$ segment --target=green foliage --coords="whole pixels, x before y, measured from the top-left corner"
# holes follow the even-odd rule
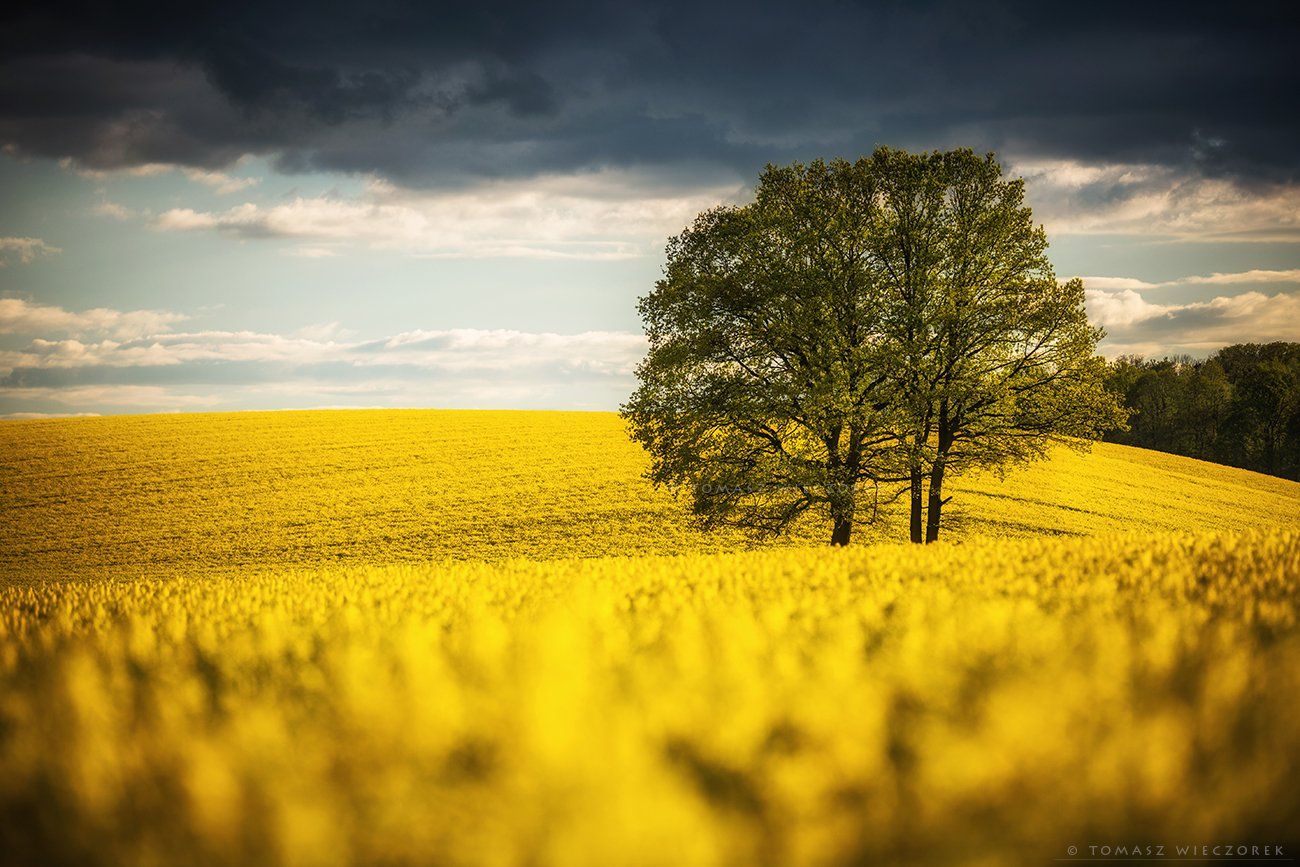
[[[1300,478],[1300,344],[1279,342],[1265,345],[1243,344],[1226,347],[1202,362],[1185,357],[1150,360],[1127,356],[1112,362],[1107,373],[1107,386],[1132,412],[1131,429],[1109,435],[1109,440],[1228,464],[1291,479]]]
[[[707,211],[669,245],[665,278],[639,303],[651,349],[638,373],[642,384],[623,410],[633,434],[655,457],[651,477],[659,485],[691,485],[693,510],[705,528],[731,522],[756,531],[781,532],[810,508],[826,509],[837,522],[852,521],[858,485],[876,485],[897,475],[891,448],[900,419],[884,388],[892,348],[879,339],[888,309],[883,284],[868,252],[877,195],[871,164],[839,162],[766,169],[752,205]]]
[[[965,150],[917,155],[881,148],[868,159],[766,168],[751,204],[707,211],[669,245],[665,276],[639,304],[651,350],[638,371],[640,386],[623,409],[632,433],[651,454],[655,484],[688,487],[694,515],[703,527],[734,525],[761,533],[780,533],[810,510],[830,519],[833,543],[847,543],[854,523],[910,488],[913,506],[912,537],[919,542],[920,502],[928,481],[930,540],[938,536],[944,475],[1006,466],[1042,457],[1053,442],[1095,438],[1124,417],[1102,383],[1105,366],[1093,353],[1101,333],[1087,324],[1080,282],[1058,283],[1046,257],[1047,238],[1023,202],[1023,183],[1004,179],[997,160]]]

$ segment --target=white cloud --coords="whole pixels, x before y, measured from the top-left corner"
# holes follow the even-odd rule
[[[1253,269],[1245,272],[1225,273],[1215,273],[1210,275],[1186,277],[1174,282],[1197,284],[1230,284],[1270,282],[1275,283],[1283,282],[1288,283],[1295,283],[1300,282],[1300,269],[1282,270],[1271,270]]]
[[[304,364],[324,362],[336,353],[333,343],[297,337],[251,332],[208,331],[189,333],[159,333],[128,340],[107,339],[89,342],[73,338],[54,340],[37,338],[21,350],[0,351],[0,371],[16,368],[157,367],[203,362],[246,362]]]
[[[628,332],[594,331],[571,334],[509,330],[452,329],[430,331],[420,330],[405,332],[381,341],[360,344],[355,347],[358,352],[377,352],[378,358],[373,363],[400,363],[439,368],[448,371],[466,370],[501,371],[539,366],[610,375],[628,375],[644,353],[646,345],[643,335]]]
[[[1147,302],[1139,292],[1129,288],[1124,288],[1113,291],[1089,288],[1085,290],[1088,314],[1091,321],[1106,328],[1128,325],[1165,314],[1170,308]]]
[[[105,217],[120,221],[125,221],[134,218],[137,214],[123,205],[106,200],[98,203],[89,210],[92,215]]]
[[[168,163],[148,163],[110,170],[92,169],[82,164],[76,159],[69,157],[64,157],[59,160],[60,167],[81,177],[96,180],[105,180],[115,177],[153,177],[168,173],[176,169],[175,165]]]
[[[0,401],[18,399],[26,401],[47,401],[69,406],[102,406],[155,409],[190,409],[213,406],[220,403],[220,398],[213,395],[200,395],[181,393],[159,386],[119,385],[103,386],[83,386],[62,388],[40,387],[0,387]]]
[[[198,169],[184,169],[183,174],[190,180],[213,189],[217,194],[222,195],[233,193],[246,189],[259,183],[260,179],[251,177],[236,177],[217,171],[210,171]]]
[[[1286,270],[1273,270],[1253,269],[1249,271],[1187,276],[1159,282],[1151,282],[1129,277],[1109,276],[1084,276],[1080,278],[1088,289],[1115,290],[1145,290],[1184,285],[1228,285],[1258,283],[1300,283],[1300,269]]]
[[[59,248],[48,244],[41,239],[30,237],[0,237],[0,268],[15,262],[21,264],[30,264],[38,258],[55,255],[63,251]]]
[[[174,208],[164,212],[154,220],[153,226],[158,229],[170,231],[186,231],[219,228],[222,223],[221,219],[211,214],[201,213],[189,208]],[[228,226],[234,224],[236,208],[231,210],[225,218]],[[242,207],[256,209],[256,206],[250,204]]]
[[[1092,165],[1070,160],[1029,160],[1011,163],[1010,172],[1025,178],[1028,198],[1038,219],[1044,222],[1050,234],[1119,234],[1152,236],[1183,241],[1300,241],[1300,186],[1281,185],[1265,190],[1247,190],[1227,179],[1201,177],[1173,167],[1145,164]]]
[[[700,190],[662,190],[648,181],[624,173],[606,172],[585,175],[555,176],[487,184],[469,190],[417,192],[372,180],[362,195],[350,199],[331,196],[300,197],[274,204],[245,203],[217,212],[175,207],[153,220],[154,228],[166,231],[217,231],[243,238],[278,238],[339,244],[350,243],[435,258],[523,257],[557,259],[626,259],[657,252],[665,237],[681,229],[700,211],[736,196],[741,187],[732,185]],[[309,245],[297,248],[294,255],[317,256],[332,248]]]
[[[110,170],[91,169],[70,158],[63,158],[58,162],[62,168],[84,178],[102,181],[120,177],[134,178],[153,177],[178,172],[190,181],[212,189],[216,194],[223,195],[240,191],[261,183],[259,178],[233,176],[220,171],[186,167],[170,163],[151,163]]]
[[[1125,277],[1101,276],[1083,276],[1082,279],[1086,287],[1090,288],[1110,290],[1139,290],[1156,288],[1162,284],[1153,283],[1133,278]]]
[[[131,340],[34,339],[20,349],[0,350],[0,412],[111,411],[124,407],[156,411],[195,408],[274,408],[320,406],[460,407],[612,409],[628,394],[633,384],[632,371],[646,349],[642,335],[623,332],[552,333],[470,329],[414,330],[372,340],[355,340],[333,323],[303,328],[291,335],[250,332],[209,331],[162,333]]]
[[[186,316],[175,312],[154,310],[119,311],[107,308],[96,308],[80,312],[72,312],[56,306],[38,304],[19,298],[0,298],[0,334],[14,334],[31,335],[61,333],[79,336],[90,334],[105,334],[121,340],[167,331],[173,324],[185,320]]]
[[[1135,354],[1158,355],[1187,352],[1204,354],[1231,343],[1294,340],[1300,333],[1300,295],[1292,293],[1267,294],[1253,291],[1231,296],[1219,296],[1206,301],[1158,304],[1148,301],[1137,291],[1130,289],[1115,290],[1086,289],[1086,302],[1090,318],[1109,332],[1102,349],[1108,354]]]
[[[374,341],[345,340],[347,332],[332,324],[305,327],[293,335],[252,332],[215,331],[160,333],[129,340],[34,339],[23,349],[0,351],[0,372],[15,369],[62,369],[96,367],[157,367],[210,362],[296,365],[343,364],[354,368],[405,367],[451,373],[463,372],[531,375],[537,371],[584,373],[606,376],[628,376],[646,348],[644,338],[637,333],[592,331],[574,334],[468,329],[408,331]]]

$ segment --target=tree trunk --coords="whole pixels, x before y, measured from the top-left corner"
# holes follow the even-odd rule
[[[914,466],[911,472],[910,531],[910,538],[913,543],[920,543],[924,540],[922,536],[923,516],[923,480],[922,469],[918,466]]]
[[[926,544],[938,541],[940,529],[941,512],[945,501],[942,497],[942,492],[945,458],[941,453],[936,459],[931,473],[929,489],[925,540]]]
[[[846,517],[836,516],[833,521],[833,529],[831,539],[831,546],[847,546],[850,542],[853,524],[852,518]]]
[[[925,540],[927,544],[937,541],[939,537],[942,508],[945,502],[942,493],[946,461],[953,444],[954,437],[948,403],[945,398],[940,405],[937,435],[938,439],[935,459],[931,469],[930,477]]]

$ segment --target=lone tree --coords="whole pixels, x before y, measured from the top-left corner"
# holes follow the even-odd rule
[[[907,456],[912,542],[938,540],[947,478],[978,467],[1002,473],[1012,465],[1043,457],[1053,443],[1082,447],[1123,422],[1127,415],[1105,387],[1106,365],[1094,352],[1103,332],[1087,322],[1082,281],[1058,282],[1046,254],[1047,238],[1024,203],[1023,181],[1005,178],[993,154],[981,157],[966,149],[943,153],[914,154],[882,148],[873,153],[870,164],[881,188],[869,246],[885,287],[884,341],[890,348],[890,378],[905,418],[902,444]]]
[[[996,161],[965,151],[917,155],[882,149],[868,159],[766,168],[752,204],[708,210],[669,244],[665,276],[639,305],[651,347],[637,372],[641,384],[622,410],[633,435],[652,455],[651,479],[658,485],[688,487],[696,520],[706,528],[729,524],[761,533],[780,533],[810,511],[830,521],[832,544],[846,545],[869,497],[872,507],[911,491],[913,541],[920,541],[927,482],[930,490],[927,539],[938,538],[945,478],[972,467],[998,468],[1041,455],[1052,440],[1095,436],[1120,415],[1100,381],[1104,368],[1093,352],[1099,332],[1087,325],[1079,282],[1058,285],[1045,258],[1046,239],[1023,205],[1020,181],[1004,181]]]
[[[840,162],[766,169],[751,205],[708,210],[669,244],[665,276],[639,305],[651,347],[638,371],[641,385],[622,410],[634,436],[652,455],[651,479],[657,484],[690,486],[694,513],[705,528],[731,523],[758,532],[779,533],[811,508],[822,512],[832,524],[831,542],[844,546],[850,540],[861,487],[893,479],[897,420],[887,393],[880,338],[884,308],[867,248],[877,192],[870,164]]]

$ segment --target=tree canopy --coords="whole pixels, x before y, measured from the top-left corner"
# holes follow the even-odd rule
[[[638,369],[639,386],[622,410],[632,434],[650,453],[655,484],[686,487],[696,519],[706,528],[731,523],[762,533],[780,533],[810,511],[829,520],[833,544],[848,544],[855,520],[873,516],[878,505],[911,492],[913,541],[938,539],[946,477],[976,468],[996,469],[1041,456],[1051,442],[1088,440],[1123,420],[1115,398],[1102,387],[1105,364],[1093,354],[1101,333],[1087,323],[1080,282],[1058,283],[1045,254],[1048,241],[1024,204],[1022,182],[1005,179],[996,159],[966,150],[918,154],[881,148],[868,158],[766,168],[752,203],[709,210],[669,243],[664,276],[639,304],[650,352]]]

